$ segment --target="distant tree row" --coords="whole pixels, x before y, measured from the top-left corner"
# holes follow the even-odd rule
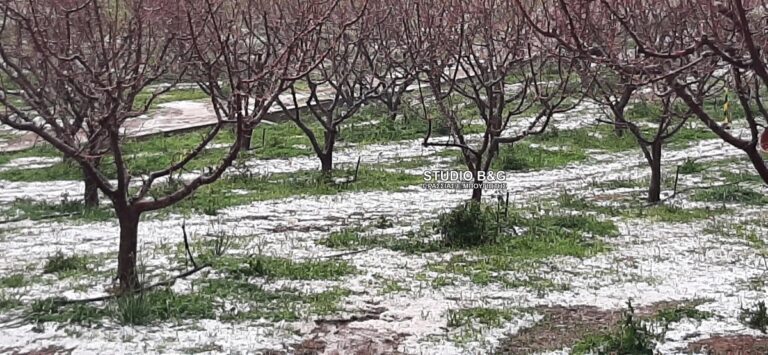
[[[368,104],[379,103],[387,108],[386,120],[396,120],[406,97],[416,99],[426,128],[423,145],[456,148],[477,183],[498,156],[500,147],[546,131],[554,115],[573,109],[587,97],[609,112],[603,120],[613,125],[617,134],[633,134],[652,171],[648,201],[660,200],[662,146],[692,118],[697,118],[722,139],[745,152],[759,175],[768,183],[768,169],[759,153],[760,135],[768,117],[762,98],[768,81],[766,62],[766,5],[758,1],[642,0],[638,1],[490,0],[34,0],[0,2],[0,122],[17,130],[32,132],[79,165],[84,174],[86,204],[98,204],[98,190],[111,201],[121,227],[117,274],[123,291],[137,289],[136,256],[140,215],[171,206],[221,177],[243,151],[250,148],[253,132],[271,110],[282,108],[307,137],[324,173],[330,175],[340,127]],[[210,98],[217,120],[197,146],[168,167],[137,177],[124,157],[125,123],[147,114],[155,100],[183,82],[195,82]],[[150,190],[183,170],[231,125],[236,136],[219,163],[162,196],[150,198]],[[728,90],[734,93],[751,135],[744,139],[720,124],[705,105]],[[650,100],[661,108],[652,125],[627,119],[626,109],[639,100]],[[483,127],[479,140],[468,139],[467,104]],[[439,128],[447,128],[448,138],[434,138]],[[480,201],[483,189],[474,189],[472,199]],[[522,120],[524,129],[510,128]],[[291,110],[306,105],[308,110]]]

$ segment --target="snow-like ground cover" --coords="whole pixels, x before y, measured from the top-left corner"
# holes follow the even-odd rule
[[[719,334],[760,335],[739,321],[740,308],[765,299],[765,286],[754,286],[768,269],[758,243],[727,233],[736,225],[747,225],[760,240],[767,227],[753,222],[768,217],[761,205],[729,204],[727,211],[704,218],[665,222],[635,215],[602,215],[618,227],[617,236],[601,240],[608,248],[583,258],[555,256],[502,272],[512,280],[545,280],[550,287],[539,287],[536,282],[524,282],[511,288],[495,281],[484,285],[463,274],[440,269],[466,252],[409,253],[378,246],[349,253],[324,246],[321,241],[350,227],[378,225],[374,234],[403,236],[467,199],[469,191],[431,190],[414,185],[398,191],[347,192],[326,196],[305,196],[255,202],[221,210],[217,216],[161,216],[140,222],[141,264],[150,278],[159,279],[185,268],[179,249],[182,223],[194,243],[227,235],[232,241],[231,256],[258,255],[301,261],[330,260],[349,263],[356,271],[337,278],[304,279],[254,277],[247,280],[269,291],[291,290],[305,296],[345,289],[336,310],[319,315],[305,312],[298,320],[271,321],[255,317],[243,320],[211,319],[162,322],[147,326],[123,326],[109,320],[96,327],[50,322],[40,325],[23,319],[25,307],[47,297],[83,298],[103,295],[114,269],[118,230],[117,222],[22,221],[0,224],[0,278],[23,273],[30,281],[21,286],[0,288],[7,295],[18,297],[24,306],[0,313],[0,351],[70,350],[74,353],[270,353],[307,351],[316,343],[318,353],[335,353],[480,354],[503,350],[507,339],[543,321],[540,307],[594,306],[603,310],[622,309],[630,298],[638,309],[663,302],[703,300],[697,309],[714,313],[712,318],[671,322],[656,350],[664,354],[687,353],[687,344]],[[566,193],[573,198],[600,204],[619,199],[636,201],[644,185],[613,187],[611,182],[646,180],[650,174],[637,150],[616,153],[596,152],[587,160],[559,168],[512,173],[507,186],[513,206],[538,206],[566,213],[568,206],[550,207]],[[751,169],[739,151],[718,140],[702,140],[677,150],[666,150],[663,164],[668,170],[691,158],[713,166],[703,173],[680,175],[678,195],[666,203],[686,209],[717,207],[721,204],[692,201],[696,186],[721,184],[725,179],[715,168],[737,172]],[[421,156],[434,164],[411,172],[443,167],[445,159],[415,141],[347,148],[336,155],[337,162],[383,164]],[[1,206],[21,197],[54,201],[66,192],[75,197],[82,185],[74,180],[39,183],[2,183]],[[43,274],[43,266],[56,252],[90,257],[91,272],[74,276]],[[287,159],[244,162],[251,173],[295,172],[318,167],[313,156]],[[464,325],[451,324],[454,311],[478,307],[508,310],[508,314],[498,323],[483,325],[476,320]],[[172,289],[181,294],[195,294],[207,278],[221,277],[220,270],[208,270],[176,282]],[[588,113],[563,115],[554,122],[561,129],[574,129],[592,120]],[[28,164],[46,164],[50,160],[11,161],[5,168]],[[225,308],[244,307],[235,300],[224,300]],[[492,204],[501,194],[490,191],[485,198]],[[550,354],[569,353],[569,348],[551,349]],[[596,212],[575,209],[580,215]],[[748,187],[764,194],[759,186]]]

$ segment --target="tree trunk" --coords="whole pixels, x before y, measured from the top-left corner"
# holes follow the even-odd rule
[[[95,177],[90,175],[85,167],[86,166],[82,166],[84,186],[84,196],[83,198],[85,207],[94,208],[99,206],[99,190],[97,182]],[[93,167],[98,168],[101,162],[101,158],[96,158],[93,162]]]
[[[648,202],[655,203],[660,201],[661,189],[661,165],[662,145],[662,141],[652,143],[651,148],[651,160],[649,164],[651,168],[651,178],[648,195]]]
[[[483,193],[482,186],[482,181],[480,181],[479,176],[479,171],[474,171],[476,172],[473,172],[474,177],[473,182],[476,185],[480,184],[478,185],[481,187],[473,188],[472,193],[472,200],[477,202],[481,202],[482,194]],[[487,175],[487,170],[486,173]]]
[[[333,167],[333,151],[331,150],[320,155],[319,157],[321,161],[321,172],[325,175],[330,175],[332,171]]]
[[[85,207],[91,208],[95,208],[99,206],[99,201],[98,186],[92,177],[89,176],[89,174],[84,172],[84,203]]]
[[[768,184],[768,167],[765,162],[765,161],[760,154],[754,147],[750,147],[746,152],[753,166],[765,184]]]
[[[614,123],[614,131],[617,137],[623,137],[625,128],[625,124],[626,124],[623,117],[616,116]]]
[[[482,194],[482,188],[474,188],[472,191],[472,200],[477,202],[481,202]]]
[[[330,176],[333,169],[333,153],[335,145],[336,139],[336,127],[333,127],[333,131],[324,131],[324,141],[323,152],[318,155],[321,161],[321,170],[323,175]]]
[[[244,133],[243,139],[241,143],[241,150],[245,151],[249,151],[251,148],[252,141],[253,129],[247,129],[249,130],[244,130],[243,135]]]
[[[140,214],[130,209],[119,209],[116,211],[119,220],[120,230],[120,241],[118,257],[118,278],[120,282],[120,287],[122,291],[130,291],[140,288],[138,277],[136,270],[138,231],[138,227]]]

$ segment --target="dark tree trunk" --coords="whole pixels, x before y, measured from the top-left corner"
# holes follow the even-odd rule
[[[86,173],[84,173],[84,203],[85,207],[91,208],[95,208],[99,206],[99,201],[98,186],[94,180]]]
[[[750,147],[746,152],[752,164],[765,184],[768,184],[768,168],[765,161],[755,147]]]
[[[614,126],[614,131],[617,137],[623,137],[626,126],[625,128],[626,123],[623,117],[619,116],[618,115],[615,119]]]
[[[251,149],[252,141],[253,129],[248,129],[250,130],[244,130],[243,135],[244,133],[243,139],[241,143],[241,150],[245,151],[249,151]]]
[[[319,158],[321,161],[321,170],[324,175],[330,175],[333,169],[333,151],[331,150],[320,155]]]
[[[321,161],[321,170],[324,175],[330,175],[333,169],[333,153],[335,145],[336,139],[336,126],[333,131],[324,131],[324,141],[323,152],[317,155]]]
[[[116,210],[119,221],[120,229],[120,241],[118,257],[118,268],[117,272],[121,290],[126,291],[134,290],[140,287],[136,267],[137,253],[138,227],[140,214],[130,209],[120,209]]]
[[[651,178],[648,196],[648,202],[655,203],[660,201],[661,189],[661,165],[662,145],[662,141],[652,143],[651,148],[651,159],[649,162],[651,169]]]
[[[477,202],[481,202],[482,194],[482,188],[474,188],[472,191],[472,200]]]
[[[85,207],[94,208],[99,206],[99,196],[98,192],[99,190],[96,178],[90,175],[85,167],[83,167],[84,194],[83,198]],[[101,159],[97,158],[93,163],[94,168],[98,168],[99,167]]]

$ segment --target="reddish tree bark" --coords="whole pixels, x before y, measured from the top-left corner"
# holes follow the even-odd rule
[[[107,0],[1,2],[3,35],[0,39],[0,69],[6,81],[0,82],[0,103],[4,106],[0,122],[18,130],[33,132],[84,168],[85,174],[112,203],[120,225],[120,236],[117,273],[122,290],[130,291],[138,286],[136,267],[139,222],[142,213],[168,207],[187,197],[200,187],[215,182],[233,162],[242,148],[245,134],[259,123],[282,90],[317,64],[311,54],[298,50],[318,42],[317,31],[330,16],[337,3],[332,1],[185,0],[178,2],[154,0],[126,0],[117,8]],[[134,176],[123,150],[125,122],[146,113],[156,98],[174,87],[188,72],[194,72],[199,84],[211,97],[218,121],[196,147],[170,166],[143,176]],[[149,199],[149,193],[160,180],[182,170],[212,142],[225,124],[234,124],[237,138],[222,159],[215,165],[168,194]],[[174,77],[170,84],[153,91],[143,105],[137,105],[136,98],[161,78]],[[103,157],[111,157],[110,168],[115,170],[115,182],[106,175]],[[11,92],[5,90],[11,82],[18,90]],[[132,182],[139,182],[138,192],[130,188]],[[284,15],[288,9],[293,16]]]
[[[567,111],[576,106],[566,100],[578,88],[573,62],[559,51],[556,43],[542,36],[534,36],[518,8],[507,2],[463,2],[413,1],[401,7],[407,19],[402,22],[406,25],[409,55],[420,68],[431,91],[439,116],[431,117],[422,96],[422,111],[430,127],[423,143],[426,146],[451,147],[460,149],[467,169],[472,172],[474,183],[482,183],[481,175],[488,172],[499,151],[500,144],[512,144],[532,135],[543,133],[554,114]],[[485,128],[479,143],[472,145],[465,136],[467,118],[479,118]],[[523,132],[509,132],[508,127],[512,118],[519,119],[535,105],[542,107],[531,114],[527,127]],[[449,142],[431,141],[434,122],[446,124],[450,129]],[[461,117],[459,102],[465,102],[477,109],[480,117]],[[472,190],[472,200],[480,201],[483,193],[481,188]],[[545,77],[550,70],[555,70],[554,79]]]

